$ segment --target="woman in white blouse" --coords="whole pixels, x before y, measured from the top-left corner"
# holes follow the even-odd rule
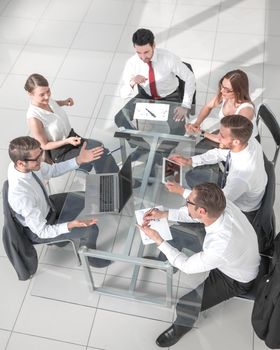
[[[256,137],[258,134],[255,115],[255,107],[251,100],[249,93],[249,81],[246,73],[238,69],[227,73],[219,80],[218,92],[216,96],[203,106],[195,122],[186,125],[186,132],[193,133],[201,132],[201,128],[200,127],[202,123],[208,116],[213,109],[220,106],[219,119],[222,119],[224,116],[238,114],[248,118],[253,122],[253,132],[252,137]],[[218,142],[218,137],[214,132],[214,134],[202,131],[202,137],[203,136],[211,141]]]
[[[27,113],[27,122],[33,137],[39,141],[43,150],[48,151],[52,162],[60,162],[77,156],[84,141],[86,141],[88,149],[104,145],[100,141],[89,139],[84,139],[80,136],[72,129],[66,113],[62,106],[71,106],[75,103],[72,98],[56,101],[51,98],[51,91],[47,79],[39,74],[32,74],[27,80],[24,87],[29,94],[31,98],[30,104]],[[118,172],[119,169],[112,155],[110,154],[108,149],[104,148],[104,152],[100,159],[94,161],[94,162],[82,165],[81,168],[90,172],[93,166],[97,173],[114,172]]]

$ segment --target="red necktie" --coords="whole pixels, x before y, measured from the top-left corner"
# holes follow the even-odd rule
[[[149,68],[149,83],[150,87],[151,95],[153,99],[159,99],[160,97],[157,92],[155,80],[155,76],[153,67],[152,66],[152,61],[148,62]]]

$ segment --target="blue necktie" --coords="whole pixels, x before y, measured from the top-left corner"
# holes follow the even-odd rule
[[[221,188],[225,188],[224,187],[226,183],[227,177],[229,172],[231,157],[231,152],[229,151],[227,155],[225,164],[224,169],[221,180],[220,185]]]

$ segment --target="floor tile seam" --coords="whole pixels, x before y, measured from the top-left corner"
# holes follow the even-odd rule
[[[32,284],[32,279],[30,278],[28,282],[28,286],[27,286],[26,290],[22,299],[22,301],[19,308],[18,307],[18,312],[15,318],[15,320],[12,327],[11,332],[7,341],[6,346],[6,350],[7,348],[9,343],[17,323],[19,317],[23,307],[24,303],[29,292]]]
[[[214,56],[217,39],[217,31],[216,33],[213,44],[212,56],[210,60],[209,60],[205,60],[209,62],[210,61],[210,67],[208,76],[207,87],[206,92],[205,103],[207,103],[207,100],[206,100],[209,94],[211,94],[211,89],[210,85],[212,74],[213,62],[217,62],[214,60]],[[217,15],[217,19],[216,28],[218,27],[219,23],[219,17],[221,9],[222,3],[221,5],[221,1],[219,5],[219,10]],[[220,61],[223,62],[225,61]],[[217,84],[218,86],[218,81]]]
[[[22,45],[21,49],[17,55],[16,59],[15,59],[13,64],[11,66],[8,72],[6,77],[4,78],[2,83],[1,86],[3,86],[4,82],[6,82],[7,79],[9,75],[13,70],[19,59],[19,58],[24,51],[25,47],[26,47],[28,42],[33,34],[44,13],[47,9],[51,1],[52,0],[48,0],[48,4],[46,6],[44,10],[41,14],[41,16],[37,17],[36,18],[36,23],[33,29],[30,34],[28,39],[26,39],[24,44],[20,45],[21,47]]]
[[[105,281],[107,277],[114,277],[123,279],[129,281],[131,281],[131,277],[118,274],[115,274],[107,272],[106,273],[103,283],[103,287],[105,285]],[[152,281],[148,279],[142,278],[141,279],[137,279],[138,282],[141,282],[150,283],[154,285],[161,286],[166,286],[166,283],[164,282]],[[182,286],[180,286],[179,283],[179,277],[178,280],[174,281],[173,279],[173,286],[177,288],[177,287],[182,288],[184,287]],[[164,271],[161,271],[159,268],[160,272],[162,272]],[[121,288],[116,288],[119,289]]]
[[[67,300],[64,300],[60,298],[50,297],[35,294],[31,294],[30,292],[30,297],[54,302],[57,303],[69,304],[74,306],[81,307],[89,309],[95,309],[95,313],[97,310],[97,306],[93,306],[86,304],[84,304]]]
[[[40,335],[26,332],[14,331],[13,330],[12,334],[17,334],[29,336],[36,338],[38,338],[47,340],[56,341],[61,343],[65,343],[67,344],[80,346],[85,347],[85,344],[78,343],[66,341],[60,339],[49,337],[47,337]],[[8,346],[8,343],[7,344]]]
[[[11,2],[13,0],[9,0],[9,2],[8,0],[5,6],[4,4],[4,7],[1,11],[2,13],[5,12],[6,9]]]
[[[170,321],[160,320],[156,318],[145,316],[134,314],[129,313],[125,312],[115,311],[117,310],[111,310],[104,308],[98,308],[96,315],[99,311],[103,311],[116,314],[120,314],[121,315],[135,317],[141,319],[147,319],[153,321],[161,322],[169,324],[171,323]],[[150,303],[140,302],[138,303],[145,303],[146,305]],[[171,310],[173,306],[171,308],[167,307],[165,307]]]
[[[80,23],[80,21],[79,20],[75,20],[59,19],[53,19],[49,18],[49,19],[40,18],[40,22],[44,21],[53,22],[74,23]],[[0,19],[1,17],[6,18],[16,19],[29,20],[33,20],[37,22],[38,21],[34,18],[39,18],[37,17],[31,17],[33,18],[27,17],[18,16],[4,15],[0,15]],[[48,8],[48,5],[47,6]]]
[[[57,70],[57,72],[53,78],[52,87],[58,78],[59,80],[59,74],[68,56],[71,49],[71,47],[76,38],[86,16],[88,13],[88,12],[92,5],[93,1],[89,1],[89,3],[86,10],[85,11],[83,16],[79,22],[79,24],[76,30],[76,32],[71,41],[66,49],[66,54],[65,52],[64,58],[60,64],[60,65]],[[88,123],[87,125],[89,125]]]
[[[9,107],[5,107],[0,105],[0,110],[16,111],[21,112],[26,112],[26,109],[21,108]]]
[[[100,89],[96,102],[91,114],[91,118],[92,122],[88,124],[88,130],[87,135],[90,136],[93,132],[96,121],[96,118],[93,118],[96,112],[96,109],[102,96],[102,93],[108,77],[108,75],[112,67],[114,60],[116,56],[118,46],[120,45],[121,39],[124,33],[129,16],[130,16],[135,3],[135,0],[132,1],[130,5],[130,9],[124,22],[122,26],[123,27],[119,37],[118,43],[116,44],[116,48],[114,52],[113,53],[111,61],[108,67],[108,69],[101,86]]]

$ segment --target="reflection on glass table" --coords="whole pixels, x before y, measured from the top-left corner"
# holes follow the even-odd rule
[[[103,174],[87,174],[78,170],[72,179],[69,193],[62,214],[73,204],[77,192],[83,193],[85,204],[84,208],[78,217],[89,218],[98,218],[99,236],[97,242],[97,249],[88,249],[82,246],[79,251],[84,271],[91,291],[95,291],[103,294],[152,303],[169,307],[175,303],[178,296],[188,288],[185,283],[186,277],[175,271],[168,261],[160,261],[146,258],[142,256],[157,256],[159,252],[154,244],[143,246],[139,231],[136,225],[135,210],[154,207],[160,205],[166,208],[178,208],[184,204],[183,198],[168,191],[162,181],[162,164],[153,162],[157,155],[158,146],[164,138],[177,142],[178,151],[183,151],[186,156],[193,154],[196,140],[179,136],[133,131],[134,136],[145,137],[149,146],[148,152],[143,152],[135,162],[123,149],[124,162],[120,168],[124,170],[125,181],[123,183],[124,188],[118,187],[119,194],[123,191],[130,193],[130,183],[132,187],[132,194],[120,212],[110,210],[106,213],[101,213],[91,204],[100,200],[94,193],[93,189],[95,181]],[[196,229],[190,225],[189,226],[176,224],[171,227],[171,233],[177,235],[190,235],[190,243],[187,249],[187,254],[191,254],[201,246],[203,238],[197,234]],[[88,257],[111,260],[112,264],[107,268],[105,280],[102,286],[97,286],[95,282],[95,270],[91,269],[88,263]],[[120,139],[126,149],[126,139],[131,136],[126,130]],[[148,283],[158,287],[154,290],[143,288]],[[126,286],[120,285],[120,276],[125,278]],[[120,174],[114,174],[118,182],[121,178]],[[128,169],[131,163],[131,173]],[[99,237],[102,243],[99,244]],[[101,189],[98,184],[97,189]]]

